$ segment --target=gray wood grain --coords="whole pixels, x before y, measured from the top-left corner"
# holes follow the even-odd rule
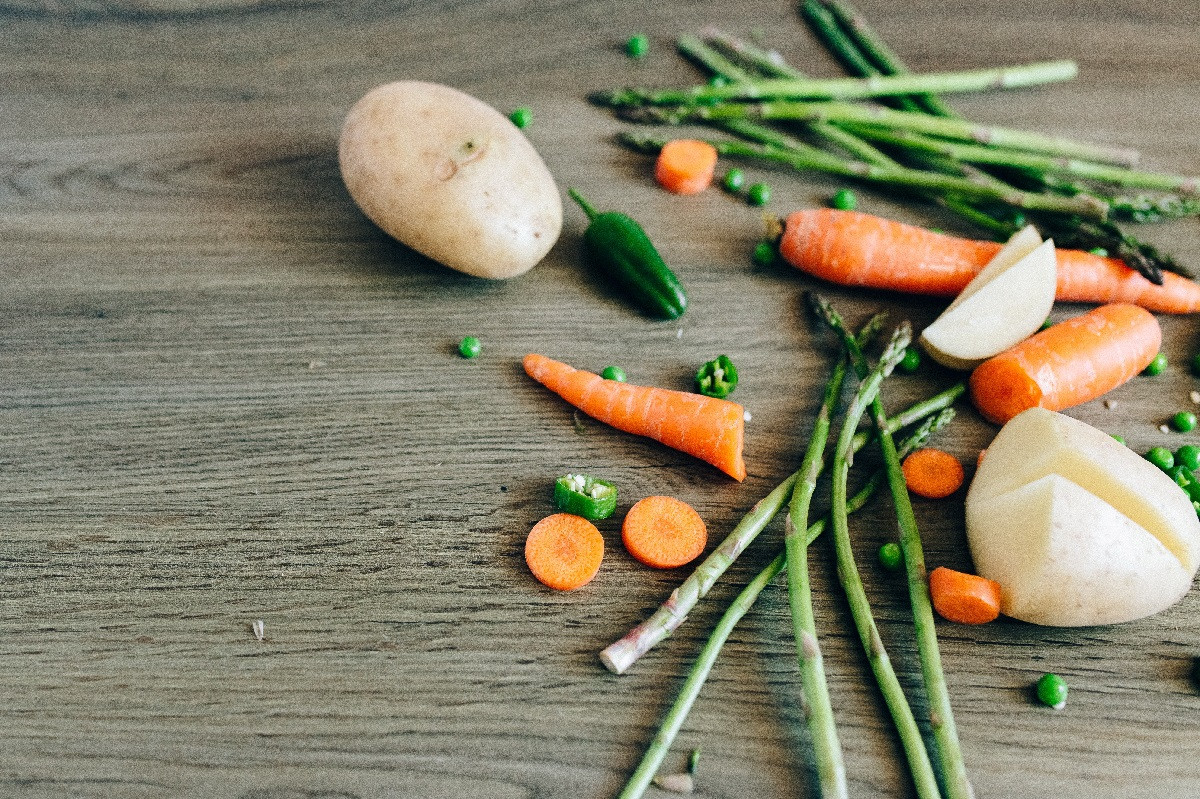
[[[594,88],[694,83],[698,74],[672,51],[673,36],[709,24],[763,39],[811,74],[840,74],[786,3],[330,3],[181,0],[54,3],[16,0],[0,5],[0,797],[235,797],[239,799],[614,796],[633,767],[722,606],[774,553],[781,531],[774,525],[676,635],[622,678],[604,672],[595,654],[661,602],[683,575],[645,570],[622,551],[617,520],[602,523],[609,549],[599,578],[579,594],[554,595],[529,577],[521,557],[525,532],[549,507],[549,480],[572,468],[605,474],[635,496],[668,492],[696,506],[717,538],[797,464],[833,346],[806,324],[799,298],[812,283],[787,270],[749,264],[762,215],[716,190],[688,199],[665,195],[648,179],[648,161],[612,144],[620,124],[584,99]],[[580,214],[568,207],[564,235],[545,262],[521,279],[494,284],[457,275],[386,239],[358,213],[340,183],[334,146],[343,114],[366,89],[401,76],[448,82],[505,110],[529,105],[536,120],[527,132],[562,185],[638,216],[688,285],[693,305],[680,323],[646,322],[583,268]],[[1200,600],[1194,592],[1168,613],[1120,627],[1052,631],[1004,620],[979,628],[939,626],[950,687],[971,777],[979,797],[1195,797],[1200,699],[1188,673],[1200,651]],[[1200,174],[1200,28],[1190,2],[943,2],[859,3],[913,69],[930,70],[1071,57],[1082,69],[1073,83],[954,101],[979,120],[1139,147],[1152,167]],[[671,768],[700,747],[699,796],[814,796],[784,593],[774,586],[735,632],[680,737]],[[697,363],[727,351],[743,372],[738,397],[752,412],[742,485],[677,453],[583,420],[519,372],[519,357],[534,350],[595,370],[619,361],[635,381],[685,388]],[[817,610],[854,796],[908,796],[912,791],[832,577],[828,549],[813,547]],[[1200,342],[1195,318],[1162,318],[1172,369],[1073,412],[1138,448],[1182,442],[1157,426],[1199,387],[1183,366]],[[882,631],[906,686],[920,682],[900,584],[870,566],[869,553],[890,534],[890,510],[883,502],[864,510],[856,527]],[[969,568],[959,502],[916,504],[931,563]],[[938,301],[824,289],[851,318],[882,308],[922,325],[941,310]],[[774,212],[821,203],[837,182],[748,166],[775,187]],[[970,463],[995,431],[965,407],[940,444]],[[1200,268],[1200,229],[1194,219],[1145,228],[1145,236]],[[930,225],[956,226],[930,209],[862,190],[864,209]],[[1030,684],[1050,669],[1070,680],[1070,705],[1056,714],[1031,701]],[[895,379],[887,400],[898,407],[945,384],[943,372]],[[632,63],[619,48],[637,30],[652,36],[651,55]],[[483,357],[464,362],[453,348],[467,332],[483,340]]]

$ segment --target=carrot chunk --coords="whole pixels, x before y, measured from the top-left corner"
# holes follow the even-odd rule
[[[660,150],[655,167],[655,178],[662,187],[673,193],[687,195],[700,193],[711,184],[718,157],[717,149],[707,142],[690,139],[678,139],[667,142]]]
[[[630,554],[642,563],[657,568],[674,568],[692,561],[702,553],[707,541],[706,525],[697,512],[687,503],[672,497],[658,495],[646,497],[634,504],[626,514],[622,528],[623,541]]]
[[[929,588],[934,609],[944,618],[950,621],[967,624],[983,624],[994,620],[1000,615],[1001,587],[997,582],[980,576],[961,572],[944,567],[937,567],[929,574]]]
[[[603,558],[604,548],[603,537],[595,525],[582,517],[565,513],[556,513],[545,517],[535,524],[528,535],[525,548],[526,563],[533,574],[540,582],[553,589],[567,591],[579,588],[591,581],[598,571]]]
[[[965,476],[964,469],[960,461],[950,453],[935,448],[922,448],[913,452],[905,458],[902,464],[902,470],[908,489],[913,493],[926,498],[939,499],[953,494],[963,483]]]

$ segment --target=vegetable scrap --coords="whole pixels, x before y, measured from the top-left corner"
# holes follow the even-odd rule
[[[993,621],[999,616],[1001,604],[1001,585],[993,580],[939,566],[929,573],[929,589],[934,608],[944,618],[953,622],[965,624],[981,624]]]
[[[736,388],[739,379],[737,370],[735,366],[727,355],[723,354],[701,366],[695,375],[695,380],[698,392],[706,396],[718,398],[723,398],[729,395]]]
[[[585,475],[570,473],[556,479],[554,486],[554,498],[557,508],[561,511],[574,514],[593,521],[608,518],[615,511],[618,497],[617,487],[609,481]]]
[[[702,553],[707,542],[707,528],[702,518],[691,506],[681,500],[669,496],[655,495],[642,498],[629,509],[622,524],[622,539],[627,550],[637,560],[648,566],[665,569],[678,567],[693,561]]]
[[[528,534],[525,549],[525,560],[533,575],[546,586],[556,590],[569,591],[581,588],[594,578],[603,560],[604,548],[603,536],[592,522],[577,515],[566,513],[556,513],[545,517],[535,524]]]

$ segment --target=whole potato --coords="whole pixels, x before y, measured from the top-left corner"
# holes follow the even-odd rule
[[[339,162],[345,186],[365,215],[391,236],[440,263],[467,274],[498,280],[525,273],[545,256],[560,235],[563,212],[561,198],[552,176],[528,139],[510,120],[486,103],[449,86],[419,81],[400,81],[378,86],[359,100],[346,116],[339,143]]]

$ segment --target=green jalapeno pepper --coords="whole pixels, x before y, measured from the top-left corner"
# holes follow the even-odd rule
[[[717,358],[704,364],[696,373],[696,383],[699,393],[716,398],[723,398],[729,395],[735,388],[738,382],[738,374],[736,368],[727,355],[719,355]]]
[[[633,218],[618,212],[597,213],[574,189],[568,189],[569,194],[587,214],[590,223],[583,237],[591,258],[621,290],[642,309],[653,316],[666,319],[675,319],[683,314],[688,303],[682,284],[665,263],[641,226]]]
[[[607,518],[615,511],[617,499],[617,487],[608,481],[579,474],[566,474],[556,480],[554,491],[556,506],[563,512],[578,515],[590,520],[597,520]]]

